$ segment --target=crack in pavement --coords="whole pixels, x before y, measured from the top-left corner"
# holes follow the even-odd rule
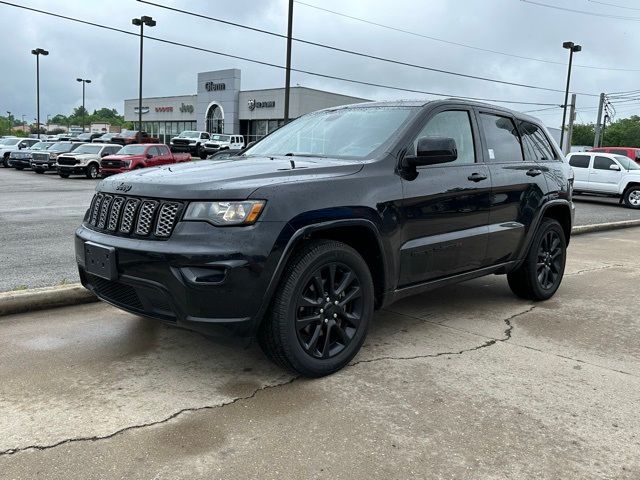
[[[44,445],[30,445],[23,447],[18,447],[0,451],[0,456],[4,456],[13,455],[22,452],[32,450],[42,451],[51,449],[66,444],[90,441],[98,441],[112,438],[118,435],[129,431],[162,424],[167,422],[185,413],[195,412],[220,408],[230,405],[243,400],[249,400],[255,397],[261,391],[284,386],[293,383],[300,376],[295,376],[287,381],[271,385],[266,385],[256,389],[249,395],[235,398],[230,401],[215,405],[208,405],[200,407],[191,407],[182,409],[161,420],[128,426],[105,435],[101,435],[82,437],[76,437],[64,439],[52,444]]]
[[[503,320],[507,327],[504,332],[504,338],[491,338],[480,345],[457,351],[443,352],[428,354],[409,356],[385,356],[368,359],[360,360],[349,364],[349,366],[353,366],[361,364],[387,360],[410,360],[424,358],[435,358],[443,356],[460,355],[470,352],[479,350],[494,345],[499,342],[506,342],[511,339],[513,328],[512,320],[520,316],[527,314],[534,310],[537,306],[530,306],[527,310],[516,313]],[[442,326],[447,326],[425,320],[425,322],[432,323]],[[404,315],[413,318],[418,318],[408,315]],[[472,334],[472,332],[467,332]]]
[[[569,273],[565,273],[564,277],[565,276],[575,276],[580,275],[584,273],[588,273],[598,271],[614,268],[624,267],[626,265],[620,264],[607,264],[602,266],[583,269],[575,272]]]

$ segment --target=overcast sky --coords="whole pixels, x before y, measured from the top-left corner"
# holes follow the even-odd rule
[[[604,68],[573,68],[572,91],[596,94],[639,89],[640,59],[636,53],[640,44],[640,4],[635,0],[536,0],[541,3],[599,14],[589,15],[549,8],[518,0],[303,0],[308,3],[416,33],[491,50],[562,63],[556,64],[534,61],[452,45],[360,22],[295,3],[294,37],[441,69],[564,90],[568,54],[561,42],[571,40],[584,46],[573,63]],[[35,58],[29,51],[39,46],[51,52],[41,60],[41,118],[59,113],[67,114],[81,103],[81,85],[74,80],[80,76],[94,81],[87,88],[86,106],[90,111],[104,106],[123,111],[123,99],[137,97],[138,67],[138,38],[0,4],[0,30],[2,34],[0,90],[0,110],[31,121],[35,116]],[[285,62],[285,40],[168,11],[132,0],[8,0],[16,3],[135,32],[131,17],[151,14],[159,23],[148,34],[281,65]],[[371,82],[455,95],[558,104],[563,103],[563,94],[492,83],[400,66],[310,46],[294,42],[292,64],[295,68]],[[283,70],[146,40],[144,96],[163,96],[195,93],[197,72],[237,67],[242,70],[242,89],[270,88],[284,86]],[[154,0],[161,3],[286,34],[287,0]],[[373,99],[434,98],[429,96],[347,83],[293,72],[291,83]],[[578,95],[578,121],[594,122],[598,98]],[[533,113],[550,126],[560,126],[561,108]],[[634,103],[618,105],[619,118],[639,113]],[[525,112],[549,107],[501,104]],[[606,68],[639,69],[635,72],[615,71]]]

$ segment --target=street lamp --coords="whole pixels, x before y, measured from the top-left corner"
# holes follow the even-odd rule
[[[75,80],[82,83],[82,128],[83,134],[85,131],[85,120],[84,122],[85,114],[85,84],[91,83],[91,80],[87,79],[78,78]]]
[[[40,123],[40,100],[39,77],[39,56],[41,55],[46,56],[50,53],[42,48],[32,49],[31,53],[36,56],[36,61],[37,93],[37,138],[40,139],[40,131],[39,127]]]
[[[27,133],[26,132],[26,127],[25,116],[27,115],[22,115],[22,118],[23,132]]]
[[[158,23],[149,16],[144,16],[132,19],[132,24],[140,27],[140,45],[139,68],[139,88],[138,117],[139,121],[138,128],[139,136],[141,139],[142,125],[142,89],[143,67],[143,38],[144,26],[153,27]]]
[[[581,51],[582,47],[572,42],[564,42],[562,47],[570,51],[566,86],[565,95],[563,107],[563,115],[561,131],[560,146],[564,153],[564,148],[563,143],[567,109],[568,96],[569,92],[572,63],[573,54]]]

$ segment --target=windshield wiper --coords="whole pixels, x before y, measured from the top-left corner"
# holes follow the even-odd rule
[[[283,156],[292,156],[307,157],[326,158],[326,157],[327,156],[318,154],[302,153],[294,153],[290,152],[288,153],[287,153]]]

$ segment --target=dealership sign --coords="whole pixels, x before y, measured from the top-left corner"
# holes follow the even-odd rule
[[[139,114],[141,113],[144,114],[148,113],[149,111],[150,110],[148,106],[144,106],[140,109],[138,106],[135,106],[134,109],[134,113]]]
[[[194,111],[194,106],[190,104],[186,104],[182,103],[180,108],[180,112],[183,113],[193,113]]]
[[[257,108],[274,108],[275,106],[275,101],[257,101],[254,99],[252,99],[248,101],[248,108],[252,111]]]
[[[213,91],[221,91],[226,90],[226,86],[225,83],[217,83],[209,81],[211,82],[205,82],[205,89],[210,92]]]
[[[173,106],[157,106],[159,107],[155,107],[155,112],[159,113],[160,112],[173,112]]]

